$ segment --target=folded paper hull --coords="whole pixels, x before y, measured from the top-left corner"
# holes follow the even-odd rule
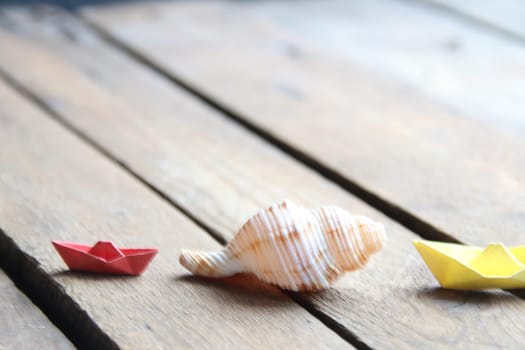
[[[435,277],[443,288],[463,290],[475,290],[497,288],[508,289],[525,288],[525,247],[506,248],[502,243],[491,244],[485,248],[472,247],[456,244],[418,240],[413,243]]]
[[[110,242],[100,242],[93,246],[89,246],[66,242],[53,241],[54,246],[70,269],[76,271],[112,274],[139,275],[143,272],[157,253],[158,249],[118,249]]]

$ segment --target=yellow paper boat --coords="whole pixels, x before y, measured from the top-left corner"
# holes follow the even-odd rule
[[[435,277],[443,288],[465,290],[499,288],[506,289],[525,288],[525,246],[508,248],[501,243],[491,243],[485,248],[474,247],[458,244],[419,240],[415,240],[414,245]]]

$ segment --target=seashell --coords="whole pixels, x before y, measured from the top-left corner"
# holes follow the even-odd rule
[[[221,252],[200,252],[184,250],[180,257],[180,263],[193,274],[211,277],[224,277],[239,273],[252,273],[265,282],[276,285],[284,289],[295,291],[316,291],[326,288],[345,272],[363,267],[371,255],[381,249],[386,239],[383,225],[363,216],[354,216],[347,211],[334,206],[324,206],[312,211],[286,200],[257,213],[245,223],[235,237]]]

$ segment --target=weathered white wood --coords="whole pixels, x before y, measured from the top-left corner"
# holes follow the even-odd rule
[[[74,347],[70,342],[46,317],[24,294],[18,290],[11,280],[0,269],[0,349],[33,349],[37,348],[60,349],[74,349]]]
[[[525,3],[521,0],[501,0],[497,1],[487,0],[464,0],[460,1],[446,0],[422,0],[433,4],[437,4],[456,12],[478,20],[496,28],[502,29],[508,32],[521,37],[525,40]]]
[[[64,309],[62,317],[70,323],[81,322],[70,315],[74,310],[65,308],[66,299],[72,298],[79,308],[84,309],[93,322],[120,347],[137,349],[210,348],[266,348],[270,344],[276,347],[304,348],[310,346],[323,348],[346,347],[347,343],[277,289],[252,281],[205,283],[201,280],[188,278],[183,268],[178,263],[178,254],[183,247],[220,248],[210,236],[144,186],[51,119],[0,82],[0,137],[2,144],[0,151],[0,198],[0,221],[2,229],[16,244],[21,251],[37,260],[42,272],[36,271],[29,261],[27,270],[20,271],[33,279],[44,273],[48,273],[59,286],[56,309]],[[67,272],[64,264],[51,245],[52,238],[88,244],[101,240],[110,240],[123,247],[159,247],[160,252],[144,275],[137,277],[106,276]],[[93,341],[100,335],[83,324],[77,324],[80,333],[75,335],[85,347],[107,347],[112,344]],[[70,84],[69,91],[74,93],[88,110],[95,96]],[[35,58],[42,64],[25,66],[33,71],[50,68],[43,57]],[[3,48],[17,51],[2,32],[0,41]],[[59,71],[48,71],[56,79],[60,80]]]
[[[523,229],[525,221],[525,141],[514,132],[489,126],[428,100],[410,88],[378,77],[347,59],[335,59],[322,50],[317,50],[264,19],[249,14],[259,13],[260,6],[250,12],[238,3],[187,3],[183,2],[118,6],[85,12],[87,16],[121,42],[127,45],[171,74],[203,92],[252,123],[393,204],[401,207],[433,226],[467,243],[484,245],[491,241],[502,241],[508,244],[523,244]],[[391,57],[377,54],[387,62]]]
[[[388,245],[365,270],[346,276],[330,290],[312,295],[297,295],[300,299],[318,312],[331,318],[370,346],[382,348],[460,347],[479,346],[519,346],[522,342],[520,328],[524,301],[506,293],[458,293],[439,290],[411,245],[414,235],[289,158],[215,113],[167,81],[104,44],[95,36],[70,18],[58,15],[37,19],[19,14],[12,27],[14,34],[3,34],[1,42],[11,49],[0,54],[0,67],[10,67],[10,75],[68,121],[177,202],[224,237],[229,238],[248,216],[260,207],[287,196],[305,205],[334,203],[384,222],[390,235]],[[15,64],[25,56],[24,67]],[[203,280],[202,287],[215,285]],[[187,245],[193,249],[201,246],[196,243]],[[280,329],[280,323],[273,323],[274,330]],[[56,84],[48,83],[57,76]],[[81,96],[90,96],[89,103]],[[510,336],[501,337],[503,331]],[[479,305],[485,310],[479,313]]]
[[[506,40],[499,35],[462,22],[453,17],[410,2],[383,0],[361,1],[307,1],[298,2],[280,1],[245,2],[221,3],[195,5],[210,8],[215,6],[214,13],[220,17],[229,11],[231,17],[250,17],[250,14],[266,18],[282,26],[294,34],[335,57],[351,60],[362,67],[377,72],[392,80],[398,80],[459,111],[471,118],[494,124],[523,135],[525,131],[525,119],[521,103],[525,98],[523,83],[525,72],[525,47],[511,40]],[[194,38],[200,36],[191,47],[195,49],[211,37],[206,34],[206,26],[189,27],[187,18],[178,23],[170,23],[169,14],[175,10],[182,18],[185,4],[171,10],[169,5],[155,7],[147,3],[142,6],[146,15],[137,20],[132,16],[138,12],[121,6],[115,13],[121,14],[111,23],[112,11],[108,9],[99,12],[100,19],[107,14],[107,21],[104,26],[123,39],[127,36],[141,42],[143,48],[154,48],[169,42],[174,55],[181,52],[176,43],[189,42]],[[212,35],[217,39],[214,44],[207,44],[208,49],[217,49],[222,32]],[[176,30],[189,35],[173,38],[169,30]],[[158,23],[152,26],[145,23],[156,18],[171,25]],[[150,27],[161,27],[169,31],[153,34]],[[247,27],[257,25],[257,19],[245,20]],[[253,44],[244,44],[243,48],[253,50]],[[287,50],[285,46],[275,46],[274,50]],[[234,45],[222,49],[237,50]],[[173,61],[171,57],[163,57],[167,61]],[[233,14],[241,9],[240,15]],[[243,60],[241,55],[236,61]],[[238,36],[244,33],[234,33]]]
[[[524,82],[525,78],[525,46],[513,40],[507,40],[501,35],[489,30],[485,31],[458,18],[412,1],[380,0],[365,1],[351,0],[340,0],[319,2],[306,0],[298,3],[286,2],[261,2],[241,3],[240,6],[252,13],[270,19],[304,39],[310,44],[343,59],[349,59],[367,69],[378,72],[394,80],[398,80],[461,112],[466,116],[525,135],[525,115],[521,101],[525,100]],[[500,1],[494,1],[494,6],[500,6]]]

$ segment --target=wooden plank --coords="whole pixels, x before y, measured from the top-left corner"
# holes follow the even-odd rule
[[[20,251],[37,260],[38,267],[26,259],[21,269],[29,282],[46,273],[56,286],[36,285],[32,289],[55,288],[58,295],[54,307],[62,312],[65,321],[78,327],[76,336],[83,347],[109,347],[117,345],[124,348],[267,348],[268,344],[277,347],[303,348],[310,346],[323,348],[348,347],[347,343],[277,289],[248,279],[211,283],[185,277],[184,269],[178,264],[178,252],[184,247],[200,247],[206,249],[217,249],[219,245],[206,233],[145,187],[9,89],[4,83],[0,83],[0,138],[2,142],[0,184],[0,220],[3,230],[15,243]],[[51,239],[90,243],[100,239],[112,240],[120,246],[152,246],[160,248],[160,253],[143,276],[136,278],[104,276],[66,272],[62,261],[50,244]],[[75,92],[87,107],[91,103],[86,97],[96,97],[81,89]],[[49,68],[44,57],[39,57],[40,64],[25,67],[38,70]],[[2,33],[2,47],[17,50]],[[81,322],[77,315],[87,312],[87,322]],[[11,254],[1,243],[3,256]],[[75,308],[66,305],[68,299],[73,299]],[[112,341],[99,340],[108,335]],[[271,343],[267,334],[272,334]]]
[[[525,76],[525,47],[515,40],[507,40],[504,36],[457,19],[444,12],[436,11],[429,6],[420,6],[415,2],[408,2],[388,0],[356,1],[335,0],[327,2],[304,1],[297,5],[287,2],[268,2],[248,4],[245,9],[278,23],[305,40],[310,44],[343,59],[348,59],[372,71],[378,72],[385,76],[402,82],[445,104],[471,118],[495,125],[523,135],[525,131],[525,120],[520,101],[525,100],[525,91],[522,83]]]
[[[61,349],[74,349],[74,347],[70,342],[46,317],[24,294],[20,292],[9,278],[0,269],[0,349],[33,349],[42,347],[46,348]]]
[[[501,0],[496,2],[488,0],[465,0],[461,1],[443,0],[423,0],[435,5],[440,5],[445,8],[464,16],[477,20],[495,28],[505,31],[517,37],[525,38],[525,3],[520,0]]]
[[[0,53],[0,67],[9,67],[9,74],[65,119],[161,190],[187,210],[227,239],[258,208],[281,198],[288,197],[306,205],[334,203],[385,222],[390,237],[387,247],[365,270],[345,276],[332,288],[321,293],[295,296],[338,329],[343,336],[380,348],[410,348],[459,346],[519,346],[523,341],[519,327],[524,314],[524,300],[502,292],[480,293],[462,293],[438,289],[410,243],[415,235],[373,210],[324,179],[301,166],[228,120],[222,118],[162,78],[111,49],[73,19],[60,14],[38,17],[18,12],[10,16],[12,34],[2,33],[1,43],[10,49]],[[25,57],[23,66],[16,63]],[[54,85],[48,82],[58,76]],[[81,96],[90,96],[89,103]]]
[[[344,176],[351,185],[367,189],[396,215],[398,206],[411,214],[410,220],[422,220],[426,225],[413,224],[423,232],[443,231],[465,242],[482,245],[500,240],[508,244],[523,244],[522,228],[525,224],[525,161],[525,142],[517,130],[500,129],[469,118],[423,97],[405,86],[380,78],[347,59],[333,59],[261,18],[253,16],[237,3],[171,3],[118,6],[87,11],[88,17],[122,43],[130,47],[165,71],[206,94],[241,116],[251,124],[323,164],[336,176]],[[211,65],[209,57],[213,57],[215,63]]]

